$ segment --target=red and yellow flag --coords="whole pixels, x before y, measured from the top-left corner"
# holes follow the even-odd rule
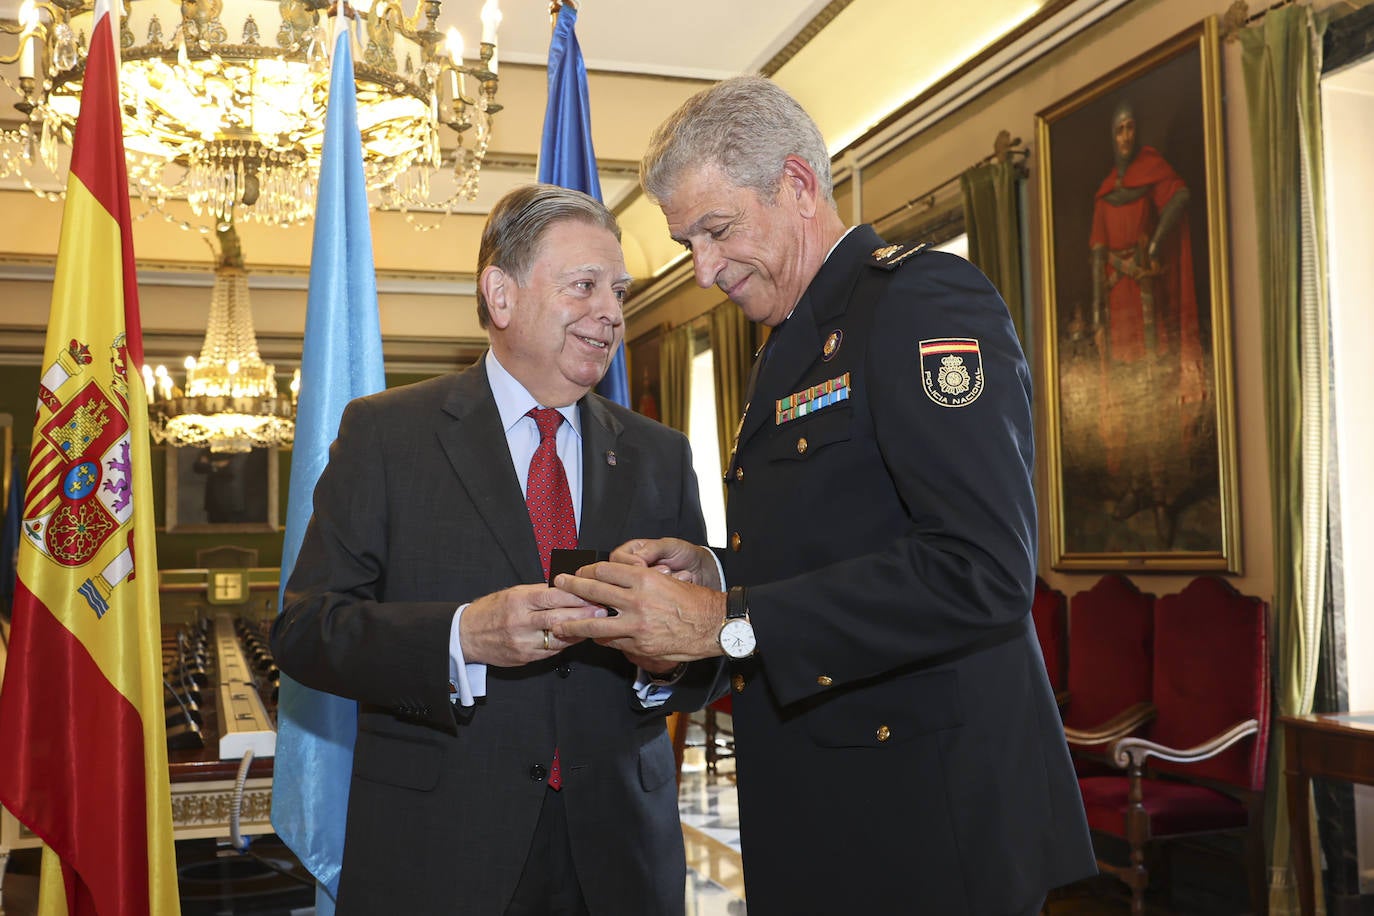
[[[118,86],[118,62],[110,0],[97,0],[73,149],[22,516],[17,585],[8,662],[0,695],[0,802],[45,842],[41,912],[140,916],[179,913],[166,748],[152,492],[146,398],[139,371],[143,358]]]

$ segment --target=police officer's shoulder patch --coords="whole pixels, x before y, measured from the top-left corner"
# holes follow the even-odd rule
[[[893,270],[910,258],[928,249],[930,244],[924,242],[912,244],[896,244],[888,245],[875,249],[872,253],[867,263],[871,266],[886,270]]]
[[[984,388],[984,374],[978,340],[973,338],[940,338],[919,341],[919,355],[921,366],[922,387],[930,400],[941,407],[965,407],[977,400]]]

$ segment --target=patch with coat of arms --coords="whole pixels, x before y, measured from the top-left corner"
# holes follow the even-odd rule
[[[974,402],[982,393],[984,386],[984,376],[978,340],[971,338],[939,338],[919,341],[919,351],[923,389],[931,401],[942,407],[964,407]]]

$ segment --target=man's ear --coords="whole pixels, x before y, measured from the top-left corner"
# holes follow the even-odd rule
[[[498,329],[505,329],[510,323],[515,302],[513,278],[501,268],[494,266],[487,266],[478,278],[478,284],[485,300],[491,325]]]
[[[811,167],[805,160],[795,155],[789,155],[784,159],[781,183],[784,193],[795,198],[798,210],[804,218],[810,218],[816,214],[819,202],[819,181]]]

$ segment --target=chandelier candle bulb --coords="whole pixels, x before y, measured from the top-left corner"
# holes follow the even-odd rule
[[[482,8],[480,16],[483,28],[481,42],[495,45],[497,29],[503,17],[499,9],[497,0],[487,0]]]
[[[460,68],[463,66],[464,41],[458,29],[451,27],[447,31],[446,45],[453,68],[450,72],[451,91],[455,116],[458,116],[461,100],[466,96],[466,90],[463,74]]]
[[[39,36],[38,32],[40,21],[38,9],[34,0],[24,0],[19,9],[18,21],[22,29],[20,36],[20,43],[23,48],[23,53],[20,58],[20,78],[31,80],[35,78]]]

